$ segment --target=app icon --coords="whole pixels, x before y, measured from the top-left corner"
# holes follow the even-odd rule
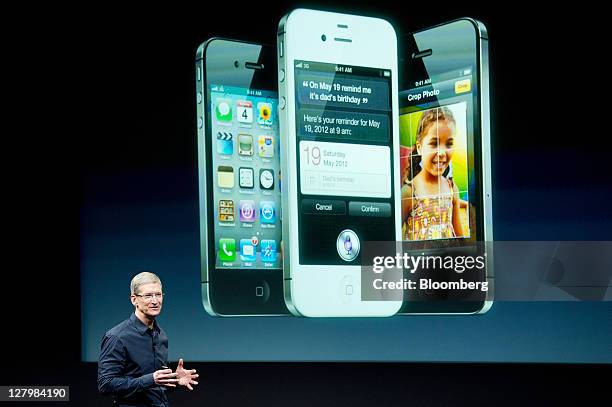
[[[246,134],[239,134],[238,137],[238,151],[240,155],[248,156],[252,156],[254,151],[253,150],[253,139],[252,135]]]
[[[230,262],[236,260],[235,244],[235,240],[230,238],[220,238],[219,243],[219,248],[218,255],[220,260]]]
[[[256,246],[252,243],[251,239],[240,239],[240,257],[242,261],[251,262],[256,261]]]
[[[271,103],[260,102],[257,104],[258,114],[259,112],[258,119],[258,123],[264,125],[271,125],[272,123],[272,107]]]
[[[233,155],[233,134],[226,132],[219,132],[217,135],[217,153],[222,154],[229,155]]]
[[[239,204],[240,216],[240,222],[254,222],[256,216],[255,214],[256,210],[256,206],[254,201],[250,200],[241,200]]]
[[[218,213],[218,218],[220,222],[234,222],[235,217],[234,208],[234,200],[219,200]]]
[[[234,172],[233,167],[229,166],[218,166],[217,175],[217,179],[219,187],[224,188],[234,188]]]
[[[274,189],[274,175],[273,170],[269,169],[260,169],[259,177],[260,183],[260,188],[267,190],[271,190]]]
[[[217,121],[222,122],[230,122],[232,119],[232,115],[231,104],[230,100],[226,99],[216,99],[216,103],[215,112]]]
[[[262,240],[260,248],[261,250],[261,260],[265,262],[272,262],[276,261],[277,257],[276,242],[275,240]]]
[[[274,156],[274,140],[272,136],[266,135],[260,135],[258,139],[259,156],[262,157],[270,158]]]
[[[248,101],[242,101],[237,101],[237,118],[238,122],[245,123],[251,123],[253,120],[253,115],[252,102]]]
[[[274,224],[276,220],[276,216],[275,201],[260,201],[260,221],[263,225],[265,223],[268,224]]]
[[[249,168],[241,167],[239,169],[239,186],[242,188],[253,188],[254,186],[254,173],[253,168]]]

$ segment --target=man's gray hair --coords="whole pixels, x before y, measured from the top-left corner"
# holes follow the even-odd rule
[[[131,294],[133,295],[138,293],[140,286],[153,283],[158,283],[162,285],[161,281],[157,275],[151,272],[143,271],[132,278],[130,286]]]

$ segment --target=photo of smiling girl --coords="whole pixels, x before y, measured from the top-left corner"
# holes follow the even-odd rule
[[[465,112],[465,105],[461,103],[451,106],[439,107],[411,114],[420,116],[416,130],[411,137],[413,141],[412,146],[403,146],[401,155],[403,239],[411,241],[469,237],[468,202],[460,197],[464,195],[467,199],[467,185],[461,193],[453,177],[453,165],[465,169],[467,158],[465,148],[465,127],[459,135],[457,121],[452,111]],[[462,181],[467,182],[466,175],[462,173]],[[456,146],[460,142],[462,149]],[[453,157],[458,153],[460,157]]]

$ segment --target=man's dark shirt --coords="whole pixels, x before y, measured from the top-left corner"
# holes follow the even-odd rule
[[[102,340],[98,369],[98,388],[101,393],[107,395],[113,395],[117,406],[169,406],[165,391],[166,387],[156,385],[152,373],[163,368],[161,366],[169,366],[167,359],[168,353],[168,337],[155,321],[153,329],[149,328],[133,314],[129,318],[106,332]]]

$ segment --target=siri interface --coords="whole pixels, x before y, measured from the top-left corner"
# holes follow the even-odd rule
[[[297,60],[294,65],[296,89],[296,130],[298,166],[297,172],[298,190],[298,218],[300,234],[300,265],[335,265],[360,264],[360,248],[364,241],[395,241],[393,180],[392,161],[394,156],[392,138],[391,74],[390,70]]]

